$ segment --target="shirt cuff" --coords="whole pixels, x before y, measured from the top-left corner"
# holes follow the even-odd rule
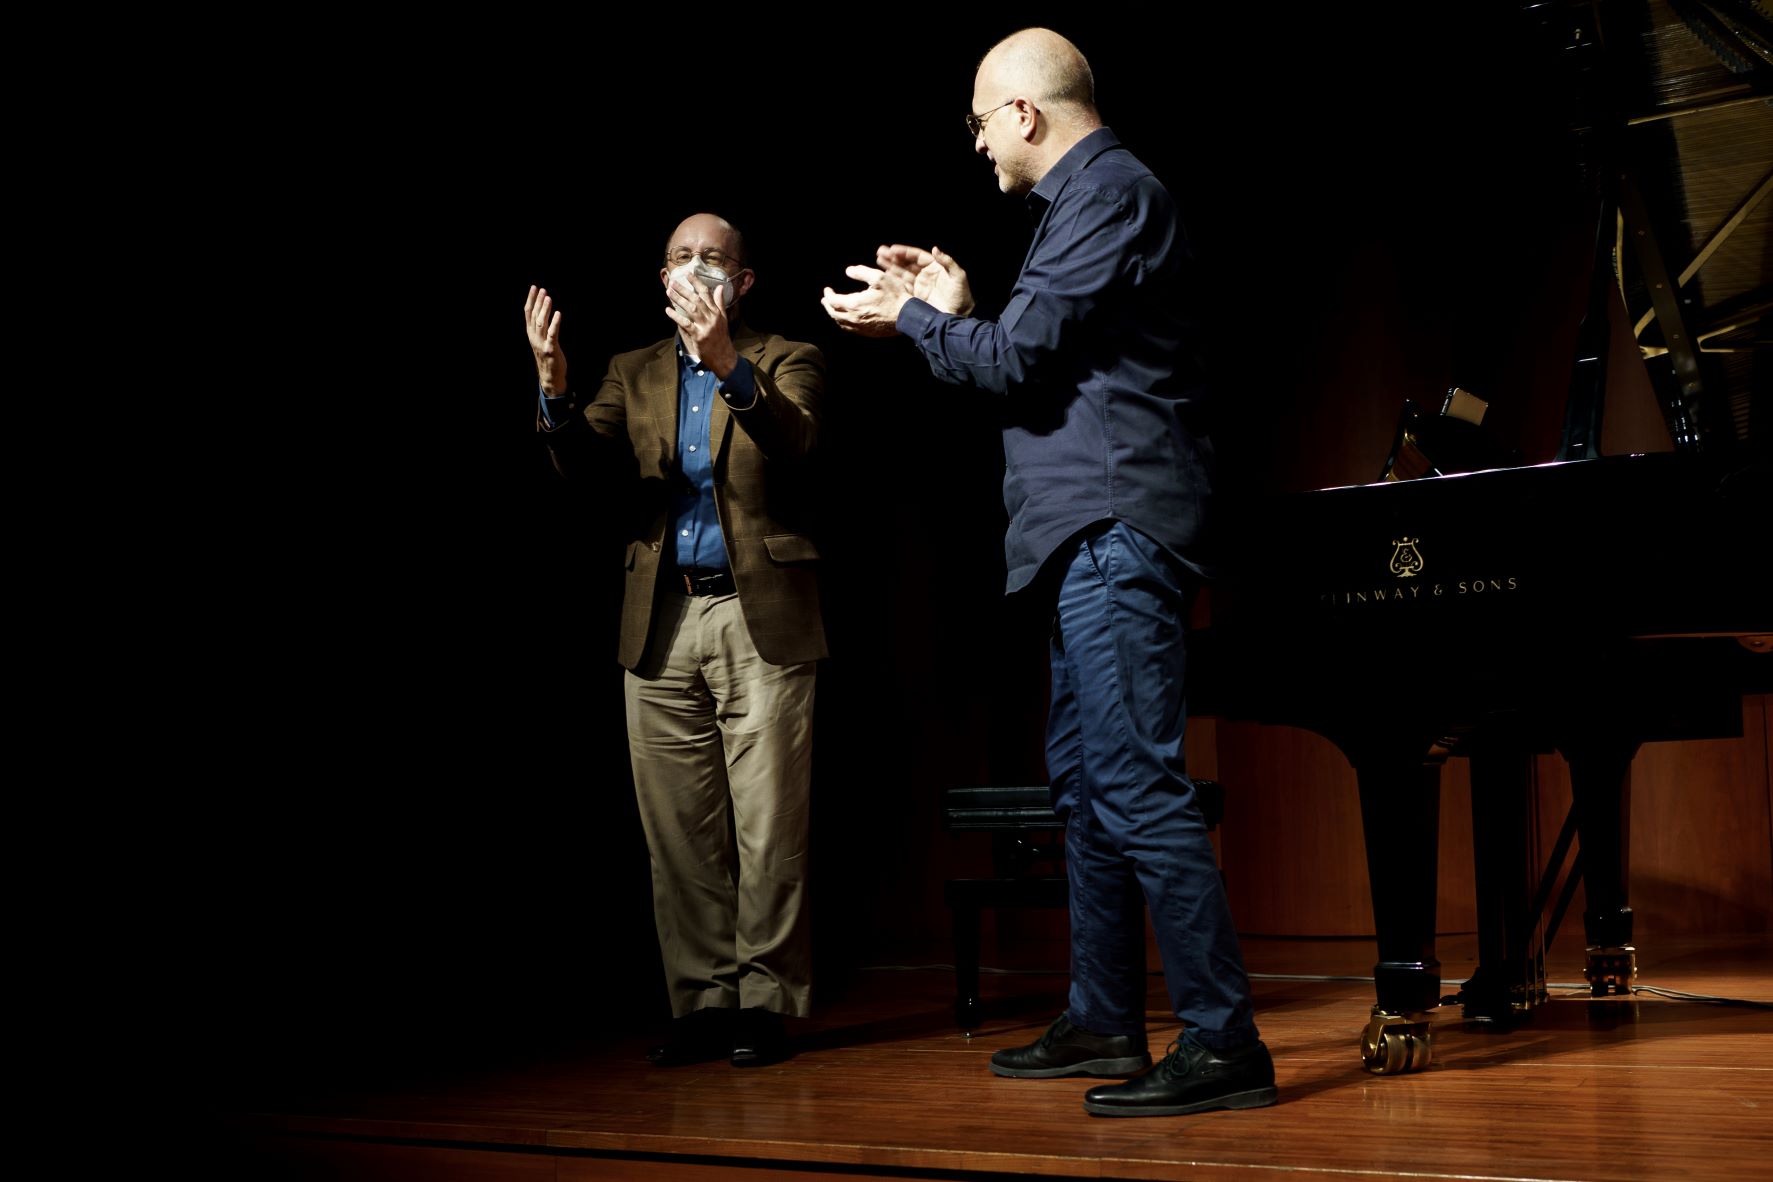
[[[740,358],[725,380],[720,385],[720,393],[732,410],[747,410],[756,402],[757,392],[754,371],[748,360]]]
[[[544,389],[538,386],[542,418],[550,430],[556,429],[563,420],[565,414],[570,413],[571,403],[571,395],[549,396]]]
[[[942,313],[923,300],[913,297],[906,301],[896,319],[895,327],[901,334],[914,340],[921,339]]]

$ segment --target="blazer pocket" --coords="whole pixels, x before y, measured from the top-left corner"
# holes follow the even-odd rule
[[[779,563],[810,562],[817,561],[820,556],[811,538],[801,534],[764,535],[763,541],[771,559]]]

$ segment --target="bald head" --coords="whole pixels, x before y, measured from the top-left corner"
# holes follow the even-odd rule
[[[975,132],[975,151],[992,160],[1000,188],[1006,193],[1027,194],[1076,142],[1103,125],[1095,108],[1093,75],[1087,62],[1072,43],[1049,29],[1030,27],[999,41],[983,58],[976,72],[969,129]]]
[[[1045,108],[1056,121],[1087,123],[1090,129],[1098,125],[1093,75],[1086,59],[1070,41],[1048,28],[1028,28],[1007,36],[990,50],[980,62],[975,88],[1023,96]]]
[[[709,249],[717,250],[729,259],[742,261],[745,257],[745,245],[742,233],[726,219],[714,214],[705,212],[692,215],[679,224],[668,240],[666,250],[667,258],[675,249],[684,248],[698,252]]]

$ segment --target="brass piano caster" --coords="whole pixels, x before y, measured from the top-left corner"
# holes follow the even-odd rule
[[[1586,949],[1585,976],[1591,986],[1591,996],[1602,997],[1612,993],[1629,995],[1637,975],[1634,945],[1608,947],[1590,946]]]
[[[1432,1034],[1425,1014],[1400,1014],[1383,1011],[1375,1007],[1362,1038],[1362,1057],[1365,1068],[1374,1074],[1389,1075],[1423,1070],[1432,1064]]]

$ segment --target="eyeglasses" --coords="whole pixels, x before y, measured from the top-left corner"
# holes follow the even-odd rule
[[[1017,99],[1013,98],[991,109],[981,115],[970,113],[965,117],[966,126],[970,134],[976,138],[981,132],[984,125],[996,111],[1013,104]]]
[[[707,266],[725,271],[730,275],[735,270],[743,266],[742,261],[715,248],[711,248],[700,251],[693,251],[686,247],[672,250],[667,253],[666,260],[670,266],[674,268],[687,265],[699,258]]]

